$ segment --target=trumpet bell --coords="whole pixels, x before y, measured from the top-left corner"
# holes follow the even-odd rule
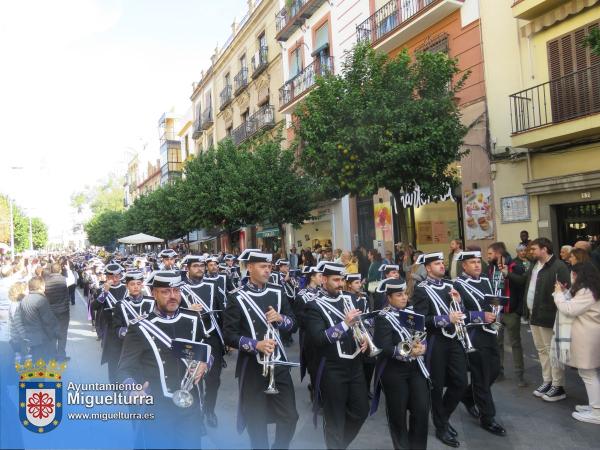
[[[172,398],[173,402],[177,407],[184,408],[188,408],[192,406],[194,402],[194,398],[190,392],[182,389],[175,391]]]
[[[402,342],[400,346],[400,355],[403,357],[408,357],[410,354],[412,350],[412,344],[409,342]]]
[[[279,390],[276,388],[272,386],[270,386],[263,392],[266,394],[272,395],[279,394]]]

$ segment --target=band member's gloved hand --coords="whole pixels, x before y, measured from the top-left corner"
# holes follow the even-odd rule
[[[207,363],[201,362],[200,361],[198,369],[194,377],[194,384],[198,384],[201,380],[204,375],[207,371],[208,367]],[[191,367],[190,369],[187,370],[191,370]]]
[[[112,284],[110,280],[106,280],[103,285],[103,289],[106,293],[107,292],[110,290]]]
[[[484,313],[485,319],[485,323],[491,323],[496,321],[496,316],[494,313],[490,312],[486,312]]]
[[[361,311],[357,309],[353,309],[349,311],[348,311],[345,316],[344,321],[348,327],[351,327],[357,320],[361,313]]]
[[[456,312],[450,312],[448,315],[449,319],[451,323],[455,324],[463,319],[464,315],[460,312],[454,311]]]
[[[271,339],[265,339],[267,340],[262,340],[257,343],[256,345],[256,349],[262,353],[268,355],[269,355],[274,352],[276,344],[276,341]]]
[[[282,316],[275,310],[274,310],[272,306],[269,306],[269,310],[266,313],[266,318],[268,323],[278,322],[282,322],[283,320]]]
[[[413,346],[410,355],[411,357],[415,357],[423,355],[426,351],[426,348],[424,344],[420,342],[416,342]]]
[[[190,309],[198,312],[202,312],[203,310],[203,306],[200,304],[192,304],[190,307]]]

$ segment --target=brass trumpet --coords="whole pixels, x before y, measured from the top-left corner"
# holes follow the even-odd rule
[[[426,337],[427,333],[424,331],[416,331],[413,335],[411,340],[407,341],[402,341],[397,344],[399,348],[400,355],[405,358],[410,356],[415,345],[415,344],[419,343]]]
[[[278,394],[279,392],[275,384],[275,352],[268,355],[263,355],[261,362],[263,366],[263,377],[269,377],[269,383],[267,388],[264,392],[267,394]],[[264,336],[264,340],[275,340],[277,331],[269,322],[266,333]]]
[[[180,389],[174,392],[172,399],[175,405],[181,408],[188,408],[193,405],[194,399],[191,393],[194,384],[194,380],[198,370],[201,366],[200,361],[189,361],[185,375],[182,379]]]
[[[453,325],[455,325],[456,335],[458,339],[461,343],[466,353],[471,353],[477,351],[472,345],[470,338],[467,331],[467,328],[464,322],[464,315],[460,306],[460,302],[455,299],[453,294],[453,298],[450,303],[449,312],[457,312],[461,314],[462,318]]]
[[[361,347],[364,342],[366,342],[368,347],[368,356],[373,357],[377,356],[382,350],[376,347],[370,334],[360,316],[357,321],[352,325],[352,330],[353,336],[357,346]],[[344,304],[344,311],[347,315],[350,310],[355,309],[354,305],[350,299],[346,297],[343,298]]]

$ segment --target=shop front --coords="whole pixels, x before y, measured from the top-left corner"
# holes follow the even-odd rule
[[[538,236],[550,237],[557,251],[561,245],[572,245],[579,240],[598,240],[600,233],[600,171],[597,171],[535,180],[524,184],[526,192],[531,195],[537,195],[539,212],[538,229]]]
[[[267,252],[274,253],[274,254],[279,252],[281,248],[281,239],[280,232],[278,228],[274,226],[264,226],[262,229],[256,232],[257,243],[258,247]]]
[[[332,212],[331,208],[321,208],[310,212],[314,218],[305,222],[299,227],[292,230],[293,239],[292,243],[299,251],[302,249],[329,248],[333,248],[333,235]]]

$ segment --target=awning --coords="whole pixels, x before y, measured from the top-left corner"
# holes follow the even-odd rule
[[[570,16],[577,14],[584,9],[594,6],[600,0],[570,0],[570,1],[559,6],[534,19],[521,28],[522,37],[528,38],[535,33],[537,33],[566,19]]]
[[[278,228],[268,228],[257,232],[256,235],[257,238],[264,238],[275,237],[279,236],[280,232]]]
[[[148,235],[143,233],[133,235],[129,236],[118,239],[119,243],[136,245],[137,244],[163,243],[163,239]]]

